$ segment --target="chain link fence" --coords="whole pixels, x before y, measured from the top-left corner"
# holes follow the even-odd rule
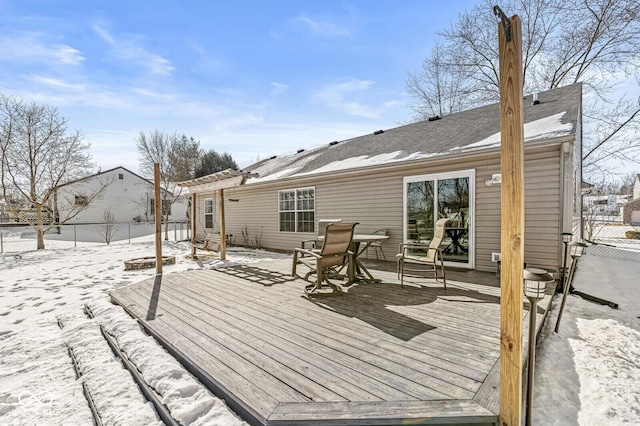
[[[72,247],[95,244],[106,244],[108,239],[109,243],[122,244],[130,243],[134,240],[155,235],[155,224],[144,222],[119,222],[117,223],[96,223],[66,224],[51,228],[45,236],[45,248]],[[0,224],[0,253],[16,253],[36,250],[37,243],[35,230],[29,226]],[[174,221],[168,223],[168,231],[165,223],[162,224],[162,239],[172,241],[184,241],[190,239],[190,230],[187,221]]]
[[[584,238],[591,244],[586,253],[602,257],[606,257],[632,261],[640,261],[640,226],[624,225],[618,216],[598,216],[590,217],[586,216],[584,220]]]

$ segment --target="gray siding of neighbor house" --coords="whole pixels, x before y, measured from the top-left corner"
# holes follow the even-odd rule
[[[359,222],[356,233],[369,233],[381,228],[388,228],[390,239],[382,244],[387,260],[393,260],[402,241],[403,225],[403,177],[475,169],[475,269],[495,272],[497,265],[491,262],[491,252],[500,252],[500,185],[487,186],[485,182],[492,174],[500,173],[500,157],[495,153],[444,161],[374,169],[363,171],[263,183],[225,191],[226,233],[234,235],[236,244],[244,244],[241,231],[246,230],[253,246],[257,236],[264,248],[287,250],[299,247],[302,240],[312,238],[315,234],[282,232],[278,231],[278,190],[315,186],[315,220],[334,217]],[[560,205],[560,156],[561,144],[527,149],[525,153],[526,230],[525,239],[525,261],[529,265],[558,270],[559,261]],[[214,227],[219,228],[218,194],[198,194],[198,235],[204,235],[204,198],[215,198]],[[230,196],[239,199],[239,203],[226,201]]]

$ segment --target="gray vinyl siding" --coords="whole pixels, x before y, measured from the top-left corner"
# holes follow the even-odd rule
[[[240,202],[225,202],[226,232],[234,235],[236,244],[243,244],[242,230],[247,229],[252,245],[257,235],[261,241],[262,247],[281,250],[291,250],[303,240],[315,236],[310,233],[279,232],[278,215],[278,190],[315,186],[315,219],[340,218],[348,222],[359,222],[356,233],[369,233],[381,228],[388,228],[390,239],[382,244],[387,260],[393,260],[402,241],[403,223],[403,177],[475,169],[475,269],[495,272],[497,264],[491,262],[491,252],[500,252],[500,185],[487,186],[485,182],[492,174],[500,173],[500,154],[486,155],[400,167],[381,168],[358,172],[342,173],[311,178],[286,180],[250,185],[229,191]],[[558,270],[559,257],[560,209],[560,145],[525,150],[525,226],[525,261],[529,265]],[[204,233],[203,198],[213,197],[216,205],[215,214],[219,214],[218,195],[199,194],[197,202],[198,210],[198,235]],[[216,217],[213,222],[219,227],[220,218]]]

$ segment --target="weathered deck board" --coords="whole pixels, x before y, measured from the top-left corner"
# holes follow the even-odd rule
[[[308,404],[292,403],[283,403],[279,405],[269,419],[269,425],[280,426],[298,425],[302,422],[307,422],[311,424],[334,425],[382,425],[397,424],[399,418],[411,419],[406,423],[413,424],[450,424],[454,425],[469,424],[490,424],[496,421],[496,415],[474,402],[466,400],[445,400],[443,401],[400,401],[372,403],[365,404],[358,402]]]
[[[349,395],[364,400],[371,400],[392,398],[412,399],[406,393],[400,392],[383,381],[372,379],[354,369],[348,368],[330,358],[321,356],[305,348],[305,341],[298,345],[293,345],[270,327],[266,327],[258,321],[251,321],[249,317],[242,318],[234,315],[233,308],[226,308],[222,305],[211,315],[200,310],[208,308],[207,304],[194,299],[185,305],[184,295],[169,288],[164,291],[172,297],[171,314],[175,319],[184,317],[192,327],[207,335],[216,335],[216,340],[224,339],[226,345],[267,370],[273,371],[275,376],[284,383],[299,390],[302,386],[300,378],[309,378],[312,384],[322,383],[336,393],[342,395]],[[310,395],[314,401],[328,400],[323,394],[303,387],[305,395]],[[295,370],[296,376],[279,374],[279,370]],[[187,314],[190,309],[198,312],[198,316]],[[378,396],[364,390],[361,386],[373,390]],[[269,343],[269,341],[279,341],[279,347]],[[233,339],[246,339],[246,343],[238,342]],[[379,371],[382,380],[384,371]],[[184,302],[181,306],[174,301]],[[237,326],[232,325],[231,322],[237,322]],[[393,380],[392,376],[388,378],[389,382]],[[336,353],[336,358],[341,355]]]
[[[263,323],[267,321],[272,325],[281,327],[280,337],[291,341],[296,340],[305,347],[315,347],[323,357],[338,359],[353,368],[358,368],[358,364],[365,362],[369,365],[361,365],[362,369],[367,369],[368,373],[378,376],[388,384],[395,379],[384,374],[386,370],[392,371],[396,374],[409,378],[424,385],[429,384],[440,391],[450,388],[450,393],[438,395],[442,397],[452,396],[461,397],[465,394],[462,390],[448,386],[444,383],[437,384],[435,378],[475,392],[478,386],[478,381],[482,380],[487,373],[477,372],[468,373],[472,370],[465,366],[453,364],[441,359],[431,359],[431,366],[445,371],[445,367],[458,368],[458,373],[452,374],[440,375],[415,373],[406,366],[417,363],[415,359],[402,359],[402,347],[398,346],[395,352],[382,350],[374,344],[361,342],[356,338],[341,338],[340,333],[328,331],[324,324],[315,323],[306,319],[308,313],[299,313],[298,321],[303,325],[298,325],[290,321],[291,317],[283,314],[283,318],[278,318],[279,314],[275,309],[275,305],[269,306],[263,306],[251,300],[243,300],[231,309],[238,311],[247,316],[255,316],[258,321]],[[216,294],[217,298],[226,299],[229,304],[239,300],[230,298],[226,292]],[[238,314],[225,309],[226,314],[233,316]],[[476,380],[465,379],[467,375],[476,377]],[[375,366],[383,367],[384,371],[376,371]],[[439,396],[433,391],[431,397]],[[401,362],[392,362],[396,359]],[[386,353],[387,357],[381,356]]]
[[[208,385],[251,423],[274,425],[309,424],[392,424],[429,419],[430,424],[489,423],[497,421],[495,402],[497,398],[493,370],[499,356],[499,288],[451,281],[446,291],[433,280],[409,280],[405,288],[400,288],[393,272],[374,271],[383,283],[353,285],[341,297],[301,297],[305,281],[290,276],[291,261],[275,261],[210,270],[195,270],[144,281],[112,292],[112,299],[124,307]]]

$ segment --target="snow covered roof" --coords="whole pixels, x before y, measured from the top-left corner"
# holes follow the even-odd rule
[[[246,172],[257,173],[259,177],[247,180],[247,185],[287,178],[304,177],[329,172],[352,171],[363,167],[382,166],[401,162],[422,161],[483,152],[500,147],[500,116],[499,103],[489,105],[445,116],[437,120],[427,120],[338,142],[332,142],[326,145],[264,160],[245,168]],[[525,143],[560,137],[574,137],[579,124],[581,107],[581,83],[539,93],[539,104],[532,105],[532,94],[524,98],[524,121]]]
[[[246,182],[247,178],[253,177],[257,177],[258,175],[254,173],[247,172],[240,170],[227,169],[222,171],[217,172],[188,181],[178,183],[177,185],[181,187],[187,187],[190,193],[195,193],[200,192],[234,187],[243,185]]]

